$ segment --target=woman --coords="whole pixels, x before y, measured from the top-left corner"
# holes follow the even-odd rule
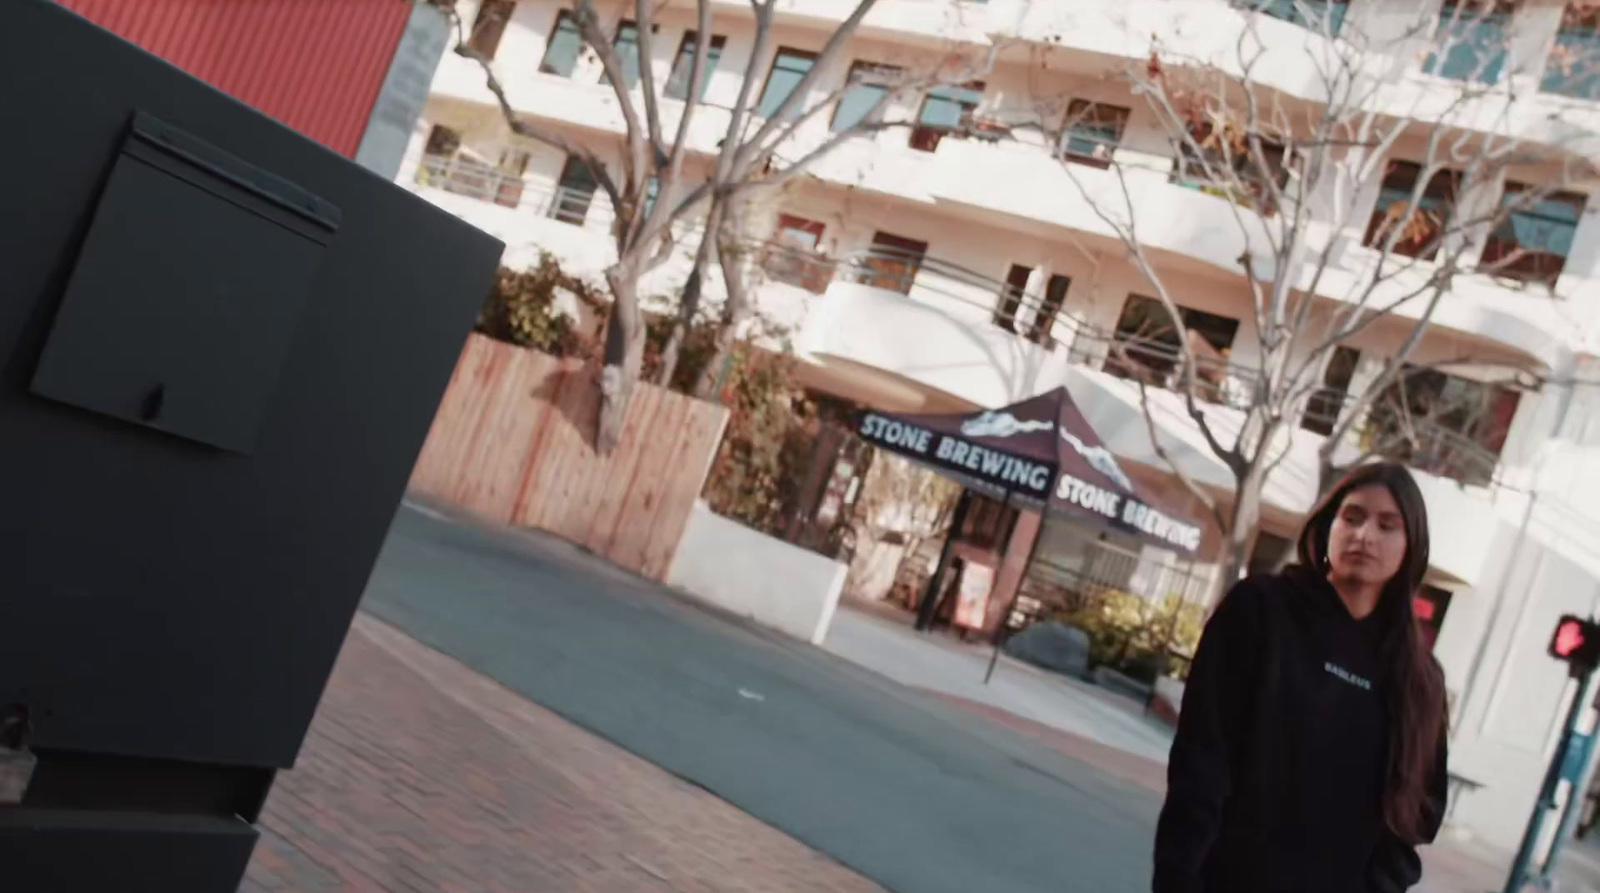
[[[1415,846],[1432,840],[1444,811],[1446,710],[1441,671],[1421,643],[1411,604],[1428,564],[1429,543],[1424,501],[1413,478],[1402,466],[1386,463],[1361,466],[1335,488],[1308,519],[1297,546],[1299,564],[1279,575],[1247,578],[1232,589],[1209,622],[1191,671],[1170,759],[1168,792],[1155,839],[1154,893],[1400,893],[1422,877]]]

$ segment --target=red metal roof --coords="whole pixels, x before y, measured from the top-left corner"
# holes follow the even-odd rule
[[[167,60],[306,135],[349,157],[354,155],[411,10],[411,0],[58,0],[61,4]]]

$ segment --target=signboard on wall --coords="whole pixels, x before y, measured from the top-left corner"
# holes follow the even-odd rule
[[[971,629],[982,629],[985,623],[989,597],[994,585],[995,568],[968,560],[964,564],[961,576],[954,619],[956,624]]]

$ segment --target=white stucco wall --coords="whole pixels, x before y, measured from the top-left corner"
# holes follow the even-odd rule
[[[825,638],[842,593],[848,566],[766,535],[714,513],[701,501],[691,514],[667,578],[668,584],[697,598],[807,642],[819,645]]]

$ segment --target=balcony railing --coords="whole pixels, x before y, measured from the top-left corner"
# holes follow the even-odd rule
[[[531,208],[542,216],[589,229],[608,232],[614,219],[609,200],[597,190],[568,187],[526,180],[514,174],[498,171],[480,162],[462,157],[425,156],[419,164],[415,182],[420,186],[434,188],[512,209]]]

